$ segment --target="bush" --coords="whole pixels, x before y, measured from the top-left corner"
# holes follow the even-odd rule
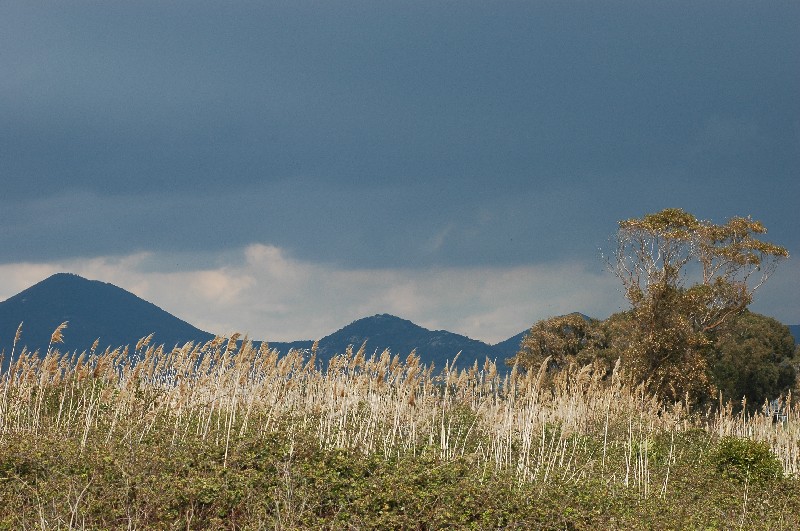
[[[750,413],[762,407],[766,400],[773,399],[793,388],[796,379],[794,354],[795,348],[794,340],[788,327],[771,318],[752,312],[746,311],[736,317],[716,334],[711,366],[712,381],[722,394],[725,400],[730,400],[737,404],[746,395]]]
[[[725,437],[719,443],[712,457],[718,471],[725,476],[743,482],[762,482],[771,481],[781,477],[783,469],[779,460],[767,443],[734,437]]]

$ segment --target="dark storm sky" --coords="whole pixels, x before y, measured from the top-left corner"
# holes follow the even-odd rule
[[[27,0],[0,2],[0,261],[7,269],[20,264],[86,264],[89,260],[146,253],[138,273],[187,273],[240,264],[247,246],[266,246],[304,264],[346,271],[448,271],[461,268],[505,269],[577,263],[599,270],[598,248],[606,247],[618,220],[674,206],[719,223],[734,215],[752,215],[770,228],[769,239],[800,255],[800,5],[796,2],[620,2],[526,1],[315,2],[99,1],[41,2]],[[774,281],[782,286],[774,310],[789,321],[800,292],[792,263]]]

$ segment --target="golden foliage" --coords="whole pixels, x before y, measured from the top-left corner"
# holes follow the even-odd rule
[[[748,217],[735,217],[720,225],[701,220],[680,209],[667,209],[643,217],[620,221],[614,263],[610,266],[622,282],[625,293],[631,304],[630,317],[625,326],[625,338],[615,337],[626,346],[617,349],[637,381],[646,382],[650,391],[670,401],[685,399],[700,401],[714,396],[715,390],[709,378],[709,355],[713,341],[710,334],[732,316],[739,314],[751,303],[754,292],[771,276],[778,262],[788,257],[788,252],[782,247],[760,240],[757,236],[766,233],[765,225]]]

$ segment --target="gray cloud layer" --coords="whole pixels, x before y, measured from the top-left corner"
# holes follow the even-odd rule
[[[1,261],[39,260],[156,250],[193,253],[237,249],[252,243],[275,245],[302,259],[356,267],[511,265],[566,259],[593,260],[618,220],[675,205],[716,220],[751,212],[771,229],[770,237],[800,254],[797,175],[800,168],[800,7],[797,3],[691,2],[228,2],[178,1],[41,3],[25,0],[0,4],[0,203],[5,219],[0,226]]]

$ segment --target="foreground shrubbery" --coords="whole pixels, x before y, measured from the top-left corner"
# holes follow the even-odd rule
[[[23,353],[0,382],[0,528],[245,528],[556,528],[800,528],[798,413],[787,403],[788,422],[779,425],[763,415],[734,415],[729,409],[698,416],[679,405],[665,407],[638,388],[629,387],[617,372],[604,379],[590,370],[561,372],[554,379],[537,370],[500,377],[492,363],[463,372],[426,369],[412,353],[404,362],[386,352],[365,358],[363,350],[335,358],[324,371],[295,351],[282,358],[265,347],[255,351],[248,343],[221,339],[164,353],[142,341],[134,353],[115,351],[71,360],[52,351],[44,360]]]

